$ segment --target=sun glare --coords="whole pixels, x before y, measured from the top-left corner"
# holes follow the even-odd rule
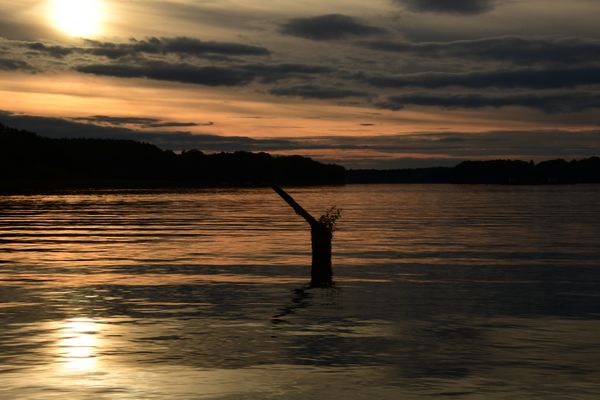
[[[101,24],[103,17],[103,9],[101,0],[51,0],[51,18],[55,27],[70,36],[87,37],[99,34],[101,30]]]
[[[98,334],[98,327],[94,320],[86,319],[73,319],[65,322],[60,331],[62,337],[59,342],[60,356],[64,367],[69,370],[76,371],[87,371],[95,368],[96,364],[96,353],[99,347]]]

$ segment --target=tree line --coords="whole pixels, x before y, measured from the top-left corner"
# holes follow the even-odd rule
[[[391,170],[350,170],[347,174],[347,182],[354,183],[446,183],[469,184],[561,184],[584,183],[600,183],[600,157],[591,157],[586,159],[568,161],[561,159],[543,161],[536,164],[532,161],[505,160],[466,161],[460,163],[454,167],[445,167]]]
[[[600,158],[596,157],[568,161],[560,159],[540,162],[510,160],[464,161],[453,167],[381,170],[372,169],[348,170],[338,165],[321,163],[303,156],[274,156],[263,152],[255,153],[242,151],[207,154],[195,149],[178,153],[161,149],[151,144],[128,140],[96,139],[55,139],[42,137],[31,132],[5,127],[0,124],[0,191],[75,188],[135,188],[172,187],[297,185],[324,185],[352,183],[456,183],[479,184],[545,184],[600,183]]]
[[[283,185],[308,185],[345,184],[346,170],[341,166],[321,163],[302,156],[273,156],[264,152],[256,153],[241,151],[226,153],[206,154],[198,150],[184,151],[180,153],[161,149],[151,144],[127,140],[93,139],[55,139],[42,137],[30,132],[0,126],[0,181],[5,188],[28,189],[94,187],[185,187],[208,186],[267,186],[275,183]]]

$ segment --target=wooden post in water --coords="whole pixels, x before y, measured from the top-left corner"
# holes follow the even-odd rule
[[[279,186],[273,185],[272,188],[289,206],[299,215],[303,217],[310,226],[311,230],[312,254],[311,277],[311,286],[316,287],[326,287],[332,285],[332,264],[331,260],[332,240],[332,231],[325,225],[317,220],[305,210],[287,193]]]

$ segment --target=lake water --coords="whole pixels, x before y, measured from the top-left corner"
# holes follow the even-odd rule
[[[334,240],[334,289],[309,289],[310,235],[305,223],[271,189],[214,189],[177,192],[101,192],[40,196],[0,196],[0,399],[436,399],[600,399],[600,185],[552,186],[353,185],[342,187],[288,188],[297,201],[316,216],[333,204],[344,210]]]

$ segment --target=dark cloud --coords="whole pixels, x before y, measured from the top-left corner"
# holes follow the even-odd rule
[[[379,87],[393,88],[416,87],[432,89],[453,86],[469,88],[486,88],[491,87],[509,89],[519,88],[548,89],[600,84],[600,67],[592,68],[558,69],[539,70],[533,69],[511,70],[499,70],[480,72],[454,73],[436,73],[432,72],[397,76],[384,76],[364,77],[363,82]]]
[[[383,29],[365,24],[354,18],[340,14],[329,14],[325,15],[312,17],[291,19],[281,26],[280,32],[287,35],[296,36],[314,40],[325,40],[344,39],[349,37],[366,36],[382,33]]]
[[[87,54],[114,59],[137,56],[144,54],[159,54],[163,55],[172,54],[182,57],[201,57],[209,55],[234,56],[266,56],[271,54],[269,50],[263,47],[227,42],[205,41],[187,37],[161,38],[152,37],[142,40],[132,39],[128,42],[103,42],[95,40],[83,39],[84,46],[64,46],[39,42],[21,42],[22,47],[58,58],[73,54]]]
[[[362,160],[354,160],[363,163],[376,163],[380,166],[385,165],[390,168],[399,168],[385,163],[388,159],[406,158],[408,154],[416,154],[443,159],[485,159],[504,157],[532,157],[537,159],[562,157],[567,158],[579,158],[597,155],[600,147],[600,130],[579,131],[545,130],[524,131],[495,131],[476,133],[448,132],[440,133],[423,133],[396,135],[315,137],[299,138],[294,144],[297,149],[318,150],[336,149],[343,158],[344,151],[351,150],[355,155],[357,150],[365,150],[370,155],[360,156]],[[413,164],[413,166],[431,166],[448,164]],[[374,152],[379,154],[377,160],[370,159]]]
[[[106,56],[113,59],[141,53],[152,54],[176,54],[182,56],[202,56],[208,54],[217,54],[235,56],[265,56],[270,54],[269,50],[263,47],[227,42],[203,41],[198,39],[186,37],[164,38],[151,37],[144,40],[131,39],[128,43],[103,42],[92,40],[84,40],[90,48],[84,50],[96,55]]]
[[[66,47],[58,45],[49,45],[39,42],[33,42],[29,43],[25,43],[24,47],[31,50],[39,52],[44,53],[53,57],[61,58],[74,53],[81,49],[76,48],[72,47]]]
[[[453,58],[521,64],[559,64],[568,65],[600,61],[600,40],[576,38],[534,38],[512,37],[494,37],[488,38],[443,42],[429,42],[417,43],[409,42],[375,41],[365,43],[366,47],[376,50],[387,51],[432,58],[444,58],[449,57]]]
[[[73,118],[74,121],[78,121],[87,122],[95,124],[106,124],[116,126],[136,125],[141,127],[152,128],[179,127],[210,126],[214,124],[211,122],[200,124],[192,122],[187,122],[165,121],[156,118],[136,117],[121,117],[98,115],[96,116]]]
[[[0,122],[4,125],[36,132],[42,136],[54,138],[89,138],[135,140],[154,144],[165,149],[181,150],[188,149],[197,149],[209,151],[261,150],[283,148],[290,148],[290,143],[286,140],[271,139],[258,140],[246,137],[223,136],[204,134],[193,134],[189,132],[151,131],[142,131],[120,126],[98,125],[94,123],[86,123],[81,119],[69,119],[45,117],[13,113],[0,110]],[[142,121],[146,118],[134,118],[104,117],[99,119],[111,118],[117,120]],[[90,117],[93,121],[95,117]]]
[[[269,54],[267,50],[262,48],[223,42],[205,42],[194,39],[180,37],[175,39],[161,38],[152,38],[142,41],[132,40],[127,44],[86,40],[87,47],[68,47],[40,42],[4,41],[15,55],[9,59],[0,57],[0,69],[33,69],[25,60],[33,59],[31,52],[42,53],[48,56],[62,59],[69,55],[78,54],[86,55],[87,64],[83,64],[82,58],[63,60],[49,64],[47,60],[37,59],[37,65],[42,71],[50,64],[52,69],[62,68],[90,74],[127,78],[146,78],[156,80],[213,86],[243,86],[255,81],[267,84],[287,79],[300,79],[315,75],[328,74],[334,72],[331,68],[320,65],[311,65],[292,63],[257,63],[255,59],[211,58],[210,64],[204,60],[187,58],[178,60],[170,55],[201,55],[205,53],[221,53],[225,55],[252,56]],[[17,51],[24,48],[28,50],[26,55]],[[24,60],[17,61],[18,57]],[[105,57],[112,59],[107,61]]]
[[[358,167],[397,168],[455,165],[462,160],[508,158],[534,159],[538,160],[556,158],[564,158],[568,159],[589,157],[597,154],[600,147],[600,131],[524,130],[526,131],[495,131],[469,134],[458,132],[434,133],[424,133],[408,135],[396,135],[357,137],[338,137],[323,139],[310,139],[302,141],[315,145],[322,141],[321,146],[339,149],[341,156],[345,149],[363,149],[380,154],[374,159],[364,157],[355,159],[347,166]],[[420,154],[424,159],[411,160],[406,154]]]
[[[440,13],[463,14],[478,14],[490,11],[494,8],[497,2],[496,0],[395,0],[396,2],[406,6],[409,10],[417,12],[433,12]]]
[[[269,93],[279,96],[289,96],[316,99],[341,99],[351,97],[366,97],[365,93],[353,90],[334,87],[324,87],[312,85],[300,85],[291,87],[275,88],[270,90]]]
[[[211,122],[206,123],[202,124],[199,124],[191,122],[157,122],[155,123],[151,123],[144,126],[147,127],[155,128],[172,127],[185,127],[204,126],[208,126],[215,125]]]
[[[325,74],[333,72],[329,67],[313,65],[285,63],[283,64],[248,64],[238,67],[242,70],[253,75],[263,83],[270,83],[285,79],[307,76]]]
[[[0,70],[9,71],[32,71],[35,69],[31,65],[26,62],[21,60],[17,60],[10,58],[0,58]]]
[[[243,86],[257,79],[265,83],[301,76],[330,72],[329,68],[297,64],[277,64],[273,65],[263,64],[246,64],[228,67],[204,66],[198,66],[186,63],[171,63],[151,61],[143,61],[136,64],[96,64],[76,67],[76,70],[83,73],[124,78],[145,78],[157,80],[196,84],[211,86]]]
[[[241,86],[250,83],[255,77],[253,74],[241,69],[222,67],[211,67],[197,66],[185,63],[172,64],[163,62],[146,61],[138,65],[120,64],[96,64],[76,67],[76,70],[83,73],[124,78],[145,78],[164,81],[197,84],[211,86]]]
[[[265,56],[270,54],[270,51],[263,47],[227,42],[205,41],[186,37],[164,38],[159,39],[154,37],[149,39],[140,41],[132,40],[132,46],[140,51],[149,52],[172,53],[190,55],[201,55],[206,53],[230,55],[248,55]]]
[[[483,95],[479,94],[453,94],[449,95],[441,94],[407,94],[389,97],[386,101],[378,103],[378,107],[396,110],[401,109],[408,105],[429,106],[448,108],[466,108],[475,109],[487,107],[495,108],[512,106],[532,108],[541,110],[547,113],[559,113],[578,112],[596,108],[600,108],[600,94],[584,92],[570,92],[562,94],[547,94],[539,93]]]
[[[79,121],[95,123],[104,123],[112,125],[147,125],[153,123],[157,123],[161,121],[161,120],[153,118],[137,117],[120,117],[100,115],[95,116],[74,118],[72,120]]]

